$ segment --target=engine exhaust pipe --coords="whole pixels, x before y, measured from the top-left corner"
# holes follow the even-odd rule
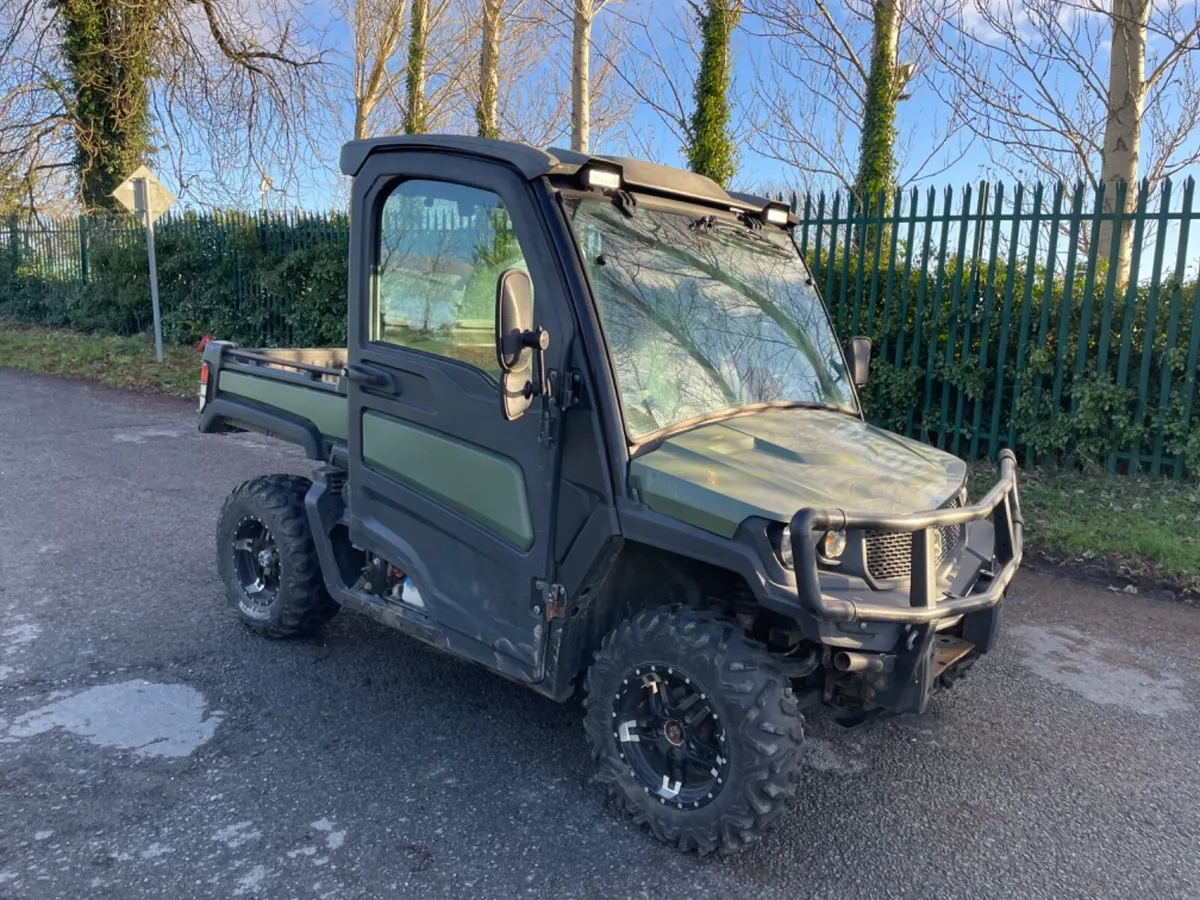
[[[839,671],[856,673],[881,672],[884,668],[884,658],[877,654],[868,654],[846,651],[842,651],[835,654],[833,658],[834,667]]]

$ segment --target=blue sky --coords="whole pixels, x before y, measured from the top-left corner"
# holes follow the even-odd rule
[[[804,110],[791,106],[773,115],[763,113],[776,84],[788,88],[796,83],[784,70],[794,64],[802,77],[812,75],[812,64],[797,62],[799,54],[762,36],[763,22],[746,16],[734,40],[734,90],[739,108],[734,124],[742,150],[736,187],[757,189],[811,186],[834,189],[837,181],[827,175],[804,177],[813,170],[803,163],[788,165],[764,153],[779,144],[753,137],[766,121],[772,128],[788,122],[794,128],[828,140],[842,133],[848,154],[857,146],[855,123],[845,110],[828,103]],[[597,24],[596,40],[604,40],[605,16],[612,17],[606,26],[620,28],[632,46],[620,63],[622,75],[609,77],[610,86],[632,93],[623,78],[669,99],[673,91],[689,105],[694,59],[683,36],[690,7],[677,0],[663,0],[654,4],[649,27],[630,29],[628,9],[641,10],[637,0],[628,0],[625,6],[603,12]],[[910,161],[899,168],[899,181],[906,185],[914,172],[914,160],[925,157],[941,136],[952,111],[947,99],[954,84],[927,60],[916,58],[919,76],[912,82],[912,96],[898,106],[899,153]],[[276,198],[271,204],[320,210],[344,203],[345,189],[336,173],[338,150],[351,118],[348,77],[342,85],[342,123],[325,122],[302,186]],[[667,164],[684,165],[678,139],[660,115],[645,102],[634,103],[614,134],[600,136],[593,149],[604,154],[649,155]],[[1012,175],[996,165],[995,149],[964,129],[939,152],[916,185],[959,185],[984,178],[1011,180]],[[514,51],[539,55],[524,67],[533,91],[566,87],[567,41],[562,37],[525,46]],[[346,55],[351,38],[344,24],[333,14],[324,26],[325,38]],[[662,57],[665,71],[648,71],[644,61],[653,54]],[[1072,72],[1055,73],[1055,83],[1070,93]],[[1100,44],[1095,66],[1107,70],[1106,45]],[[256,190],[242,205],[253,209],[260,202]],[[902,43],[901,60],[906,62],[914,53]],[[463,64],[475,65],[474,55],[464,53]],[[196,158],[190,162],[202,170],[203,160]],[[206,200],[202,186],[194,200]],[[470,122],[461,120],[460,130],[469,130]],[[522,59],[509,59],[510,65],[521,65]],[[1029,173],[1029,180],[1046,173]]]

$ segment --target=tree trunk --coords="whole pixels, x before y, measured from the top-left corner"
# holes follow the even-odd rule
[[[406,78],[406,107],[404,115],[404,130],[406,134],[425,134],[428,129],[428,120],[426,104],[426,57],[428,34],[429,0],[413,0],[411,11],[410,36]]]
[[[1136,197],[1140,146],[1140,135],[1146,91],[1145,77],[1146,40],[1151,0],[1113,0],[1110,69],[1107,102],[1107,117],[1101,161],[1101,178],[1106,186],[1105,210],[1115,212],[1117,182],[1126,183],[1125,212],[1131,208]],[[1117,268],[1117,284],[1126,285],[1130,274],[1130,254],[1132,247],[1132,231],[1127,221],[1122,227],[1117,258],[1109,263]],[[1099,252],[1110,253],[1113,239],[1113,222],[1101,223]]]
[[[353,131],[354,140],[361,140],[367,137],[367,121],[369,113],[366,107],[367,103],[366,97],[359,97],[355,98],[355,111]]]
[[[69,75],[73,102],[70,109],[75,147],[74,165],[78,174],[80,202],[86,211],[122,209],[110,193],[138,166],[149,161],[153,153],[149,114],[149,82],[153,72],[151,60],[155,23],[152,16],[136,13],[111,0],[62,0],[56,7],[62,26],[61,50]]]
[[[476,113],[479,136],[494,139],[499,138],[498,111],[498,67],[502,25],[501,18],[502,0],[482,0],[482,30],[480,60],[480,90]]]
[[[895,165],[896,107],[902,87],[898,74],[898,53],[901,12],[898,0],[875,0],[872,4],[873,20],[872,51],[866,88],[863,121],[860,137],[859,164],[855,192],[862,204],[893,187]]]
[[[743,0],[707,0],[704,7],[696,6],[702,39],[701,57],[694,90],[696,106],[691,119],[688,137],[687,158],[692,171],[706,176],[727,187],[736,172],[737,154],[729,129],[730,112],[727,94],[731,80],[731,38],[741,14]]]
[[[590,140],[590,38],[595,9],[593,0],[575,0],[574,7],[571,82],[572,94],[571,133],[571,150],[588,153]]]

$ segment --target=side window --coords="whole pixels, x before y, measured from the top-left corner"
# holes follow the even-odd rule
[[[372,327],[372,340],[436,354],[470,364],[499,380],[493,338],[497,278],[510,267],[528,268],[500,196],[488,191],[447,182],[415,180],[400,183],[385,200],[380,224],[377,287],[377,320]]]

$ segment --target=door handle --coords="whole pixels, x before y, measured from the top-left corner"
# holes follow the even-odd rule
[[[392,393],[396,393],[396,386],[391,375],[386,371],[363,364],[353,364],[346,367],[344,371],[347,378],[352,382],[360,386]]]

